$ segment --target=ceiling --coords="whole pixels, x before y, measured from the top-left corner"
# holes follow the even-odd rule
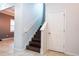
[[[11,16],[14,16],[14,7],[10,7],[1,11],[0,12]]]

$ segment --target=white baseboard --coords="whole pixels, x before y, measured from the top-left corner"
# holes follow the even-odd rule
[[[63,52],[66,54],[70,56],[77,56],[79,55],[74,53],[68,52]]]
[[[15,39],[12,37],[8,38],[6,38],[0,40],[4,40]]]
[[[15,50],[13,51],[19,51],[17,52],[21,51],[25,51],[25,48],[23,49],[12,48]]]
[[[69,56],[79,56],[79,54],[74,53],[66,51],[62,51],[63,53]],[[44,54],[44,51],[41,51],[41,54]],[[58,52],[60,52],[59,50]],[[49,49],[48,48],[48,50],[49,50]],[[54,50],[53,49],[53,51],[54,51]]]

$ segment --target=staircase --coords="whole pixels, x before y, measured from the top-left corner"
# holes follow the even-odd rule
[[[40,52],[41,44],[41,33],[40,28],[39,28],[34,36],[31,41],[30,41],[28,46],[25,47],[29,50],[31,50],[37,52],[41,53]]]

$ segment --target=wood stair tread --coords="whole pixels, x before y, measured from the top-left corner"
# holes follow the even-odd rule
[[[40,47],[40,42],[36,42],[33,41],[29,42],[29,46],[33,46],[41,48]]]
[[[33,37],[32,41],[39,42],[40,42],[40,39],[34,38]]]
[[[33,38],[32,39],[29,43],[29,45],[25,47],[29,50],[31,50],[36,52],[40,52],[41,44],[41,31],[40,30],[41,26],[37,31]]]
[[[27,46],[27,49],[30,50],[37,52],[40,52],[40,49],[36,47],[31,46]]]

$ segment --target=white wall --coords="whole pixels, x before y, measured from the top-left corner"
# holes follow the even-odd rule
[[[79,46],[78,48],[79,42],[79,25],[78,27],[79,23],[79,4],[57,4],[53,3],[55,4],[46,4],[46,21],[47,19],[47,15],[51,13],[61,12],[64,11],[65,13],[65,24],[66,22],[65,27],[65,38],[64,51],[69,54],[74,55],[79,55]],[[51,20],[52,20],[52,19],[51,18]]]
[[[23,15],[22,4],[16,4],[15,7],[15,25],[14,38],[14,49],[19,50],[20,50],[24,49],[23,44]]]
[[[29,42],[34,35],[37,30],[41,24],[42,23],[43,9],[43,4],[36,4],[30,3],[27,3],[23,4],[16,4],[15,9],[15,49],[17,49],[22,50],[26,48],[26,44],[27,46]]]
[[[79,4],[74,4],[72,5],[68,8],[67,8],[66,12],[67,10],[66,15],[66,20],[67,18],[66,25],[66,44],[65,42],[66,45],[65,46],[66,50],[64,50],[70,54],[75,55],[79,55],[79,45],[78,47],[79,43]]]

